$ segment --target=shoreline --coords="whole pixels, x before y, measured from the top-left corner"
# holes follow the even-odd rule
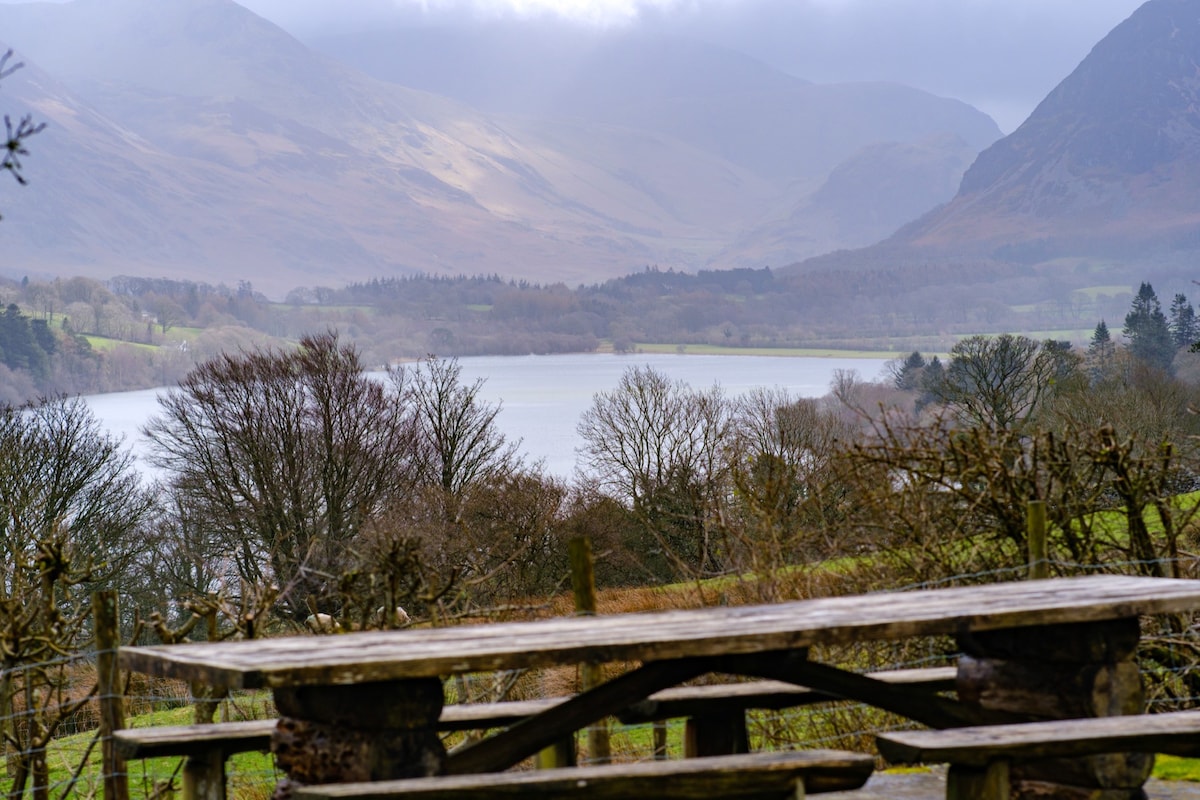
[[[836,358],[878,359],[887,360],[903,357],[908,354],[892,350],[880,351],[827,348],[767,347],[741,347],[710,345],[697,345],[650,343],[636,343],[631,351],[624,353],[616,353],[610,346],[598,349],[593,352],[623,355],[654,354],[661,355],[765,356],[772,357]]]

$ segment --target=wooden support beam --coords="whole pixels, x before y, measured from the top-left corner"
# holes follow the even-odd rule
[[[933,728],[941,729],[986,724],[997,724],[1028,721],[1031,717],[974,707],[932,692],[915,691],[912,687],[898,686],[860,674],[850,672],[802,658],[790,651],[780,651],[772,657],[761,653],[749,657],[735,656],[721,659],[720,671],[784,681],[808,687],[839,698],[858,701],[908,718]]]
[[[713,671],[713,660],[705,658],[653,662],[609,681],[590,691],[567,700],[534,717],[518,723],[506,731],[503,737],[492,736],[450,756],[446,764],[447,774],[467,774],[499,771],[509,768],[560,740],[565,736],[657,691]]]

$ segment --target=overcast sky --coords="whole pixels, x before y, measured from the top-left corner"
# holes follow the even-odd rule
[[[641,26],[707,40],[739,49],[800,77],[821,82],[852,80],[891,80],[963,100],[992,115],[1005,132],[1011,132],[1105,34],[1134,11],[1143,0],[237,0],[245,6],[303,38],[322,31],[342,31],[392,20],[412,24],[459,24],[495,18],[524,19],[552,16],[580,24],[614,27]]]

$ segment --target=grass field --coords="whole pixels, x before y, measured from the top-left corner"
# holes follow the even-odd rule
[[[91,347],[95,350],[101,352],[108,352],[119,346],[131,347],[149,351],[154,351],[158,350],[158,346],[149,344],[136,343],[92,335],[84,336]]]

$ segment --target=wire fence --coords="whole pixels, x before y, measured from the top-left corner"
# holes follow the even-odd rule
[[[106,772],[101,732],[103,702],[119,698],[127,728],[192,724],[197,704],[210,704],[216,722],[273,719],[276,713],[270,692],[238,691],[215,703],[181,682],[123,673],[114,692],[98,691],[97,662],[114,651],[101,649],[0,670],[0,685],[12,699],[9,708],[0,709],[0,728],[5,738],[5,757],[0,766],[0,796],[41,800],[105,797],[105,778],[128,784],[129,798],[172,798],[182,785],[182,758],[153,758],[130,761],[120,773]],[[748,711],[746,721],[752,749],[823,747],[872,752],[875,733],[914,726],[909,720],[866,705],[843,702],[804,706],[777,711]],[[1170,624],[1158,618],[1143,620],[1142,635],[1156,646],[1156,658],[1140,660],[1147,709],[1153,712],[1200,707],[1196,664],[1200,662],[1200,626],[1192,621],[1181,626],[1177,617]],[[864,644],[865,652],[821,654],[859,671],[900,670],[954,665],[960,655],[950,639],[932,638],[898,645]],[[684,721],[622,725],[611,719],[607,724],[613,759],[626,761],[681,757],[684,751]],[[269,754],[253,752],[233,755],[226,764],[230,797],[268,800],[281,775]],[[487,687],[510,684],[520,700],[535,696],[553,682],[529,673],[518,680],[500,681],[494,676],[469,676],[457,682],[447,682],[447,702],[455,702],[461,692],[485,694]],[[907,590],[1018,580],[1026,576],[1027,566],[949,576],[902,587]],[[1141,573],[1144,561],[1101,564],[1050,563],[1057,575],[1087,574],[1095,571]],[[1178,564],[1181,575],[1196,576],[1200,563],[1190,556]],[[582,734],[577,739],[579,764],[591,763]],[[456,746],[465,734],[457,733],[445,737],[447,747]]]

